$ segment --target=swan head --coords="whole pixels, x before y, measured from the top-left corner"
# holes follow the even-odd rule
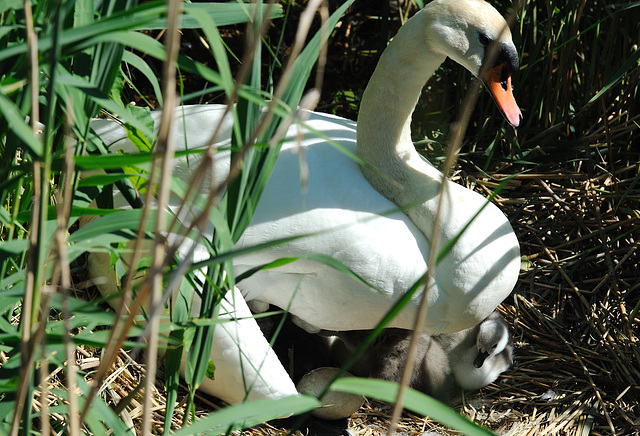
[[[476,340],[477,354],[473,363],[475,368],[481,368],[487,360],[504,352],[510,347],[510,336],[508,327],[505,321],[494,312],[491,316],[478,325],[478,332]],[[510,351],[507,355],[511,356]]]
[[[481,78],[507,120],[516,128],[520,123],[522,115],[513,95],[511,84],[511,75],[519,69],[518,55],[508,25],[502,16],[488,3],[482,0],[434,0],[425,7],[425,38],[427,46],[434,52],[448,57],[466,68],[477,77]],[[492,46],[497,52],[493,54]]]

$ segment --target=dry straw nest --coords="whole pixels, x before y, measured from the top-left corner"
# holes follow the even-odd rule
[[[566,434],[575,435],[598,434],[640,434],[640,357],[638,319],[640,276],[638,245],[640,230],[638,203],[640,196],[638,165],[619,164],[602,159],[579,172],[568,172],[560,168],[537,174],[522,174],[513,178],[502,192],[498,203],[511,218],[526,260],[517,286],[513,294],[500,308],[512,326],[517,357],[514,368],[481,395],[485,406],[477,410],[472,399],[464,411],[502,434]],[[496,185],[492,179],[477,179],[479,190],[491,189]],[[638,161],[638,154],[630,160]]]

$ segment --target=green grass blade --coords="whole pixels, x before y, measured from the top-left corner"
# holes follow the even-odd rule
[[[188,29],[201,28],[202,24],[198,18],[204,16],[213,18],[218,26],[224,26],[248,22],[253,15],[256,5],[252,4],[234,3],[231,2],[227,3],[184,3],[184,14],[181,19],[180,29]],[[166,24],[166,20],[158,19],[138,27],[137,30],[146,30],[163,29]],[[274,19],[282,16],[282,7],[279,5],[274,5],[270,10],[269,18]],[[262,5],[263,14],[266,14],[269,5]]]
[[[631,70],[632,67],[637,67],[638,61],[640,58],[640,48],[637,48],[634,52],[624,63],[619,69],[612,74],[612,76],[605,79],[606,84],[589,100],[585,106],[587,106],[594,102],[606,94],[606,92]]]
[[[493,432],[469,420],[444,404],[427,395],[409,388],[406,393],[404,407],[416,413],[426,416],[466,435],[489,436],[496,436]],[[382,380],[345,377],[334,381],[331,386],[331,390],[362,395],[384,401],[393,403],[397,398],[399,387],[397,383]]]
[[[267,398],[227,407],[221,410],[214,412],[199,420],[175,432],[173,436],[186,436],[196,434],[221,434],[229,429],[234,430],[245,428],[276,418],[293,414],[300,414],[314,409],[320,406],[320,402],[316,398],[306,395],[296,395],[275,399]]]
[[[154,93],[155,98],[158,100],[158,103],[161,107],[163,102],[162,97],[161,90],[159,81],[153,70],[149,66],[141,57],[134,53],[130,51],[125,51],[123,54],[123,61],[131,66],[135,68],[142,73],[152,86]]]
[[[0,93],[0,114],[6,121],[8,129],[20,138],[34,156],[41,157],[44,152],[44,147],[41,141],[36,136],[25,120],[24,114],[21,114],[16,105],[3,94]]]

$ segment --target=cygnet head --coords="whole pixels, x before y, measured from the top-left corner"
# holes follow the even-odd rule
[[[459,386],[466,390],[474,390],[486,386],[496,380],[499,375],[510,368],[513,362],[513,347],[511,343],[508,325],[497,312],[493,312],[490,316],[477,326],[466,331],[469,341],[464,341],[459,348],[459,357],[451,362],[455,380]]]
[[[476,344],[478,353],[473,363],[476,368],[481,368],[485,362],[487,358],[498,355],[503,352],[509,343],[509,331],[506,322],[499,316],[494,316],[495,312],[491,316],[480,323],[476,340]]]

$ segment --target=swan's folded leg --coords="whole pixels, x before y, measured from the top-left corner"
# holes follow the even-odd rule
[[[219,317],[226,321],[218,324],[215,329],[211,354],[209,358],[215,366],[214,380],[205,377],[199,389],[230,403],[238,403],[245,399],[274,398],[297,394],[294,384],[268,343],[252,315],[244,299],[238,290],[228,291],[219,311]],[[116,308],[120,303],[119,297],[114,297],[120,292],[115,273],[110,267],[110,255],[104,252],[96,251],[89,254],[88,259],[89,274],[95,282],[100,292]],[[121,258],[126,265],[130,264],[131,252],[125,252]],[[184,376],[185,360],[183,355],[180,375]],[[194,300],[193,305],[199,305],[199,300]],[[90,220],[84,219],[84,226]]]
[[[228,293],[220,309],[220,318],[228,320],[215,326],[213,345],[210,358],[215,366],[215,379],[204,378],[200,390],[231,403],[238,403],[245,399],[274,398],[297,394],[295,386],[259,328],[240,292],[235,289]],[[184,358],[181,370],[184,375]]]

